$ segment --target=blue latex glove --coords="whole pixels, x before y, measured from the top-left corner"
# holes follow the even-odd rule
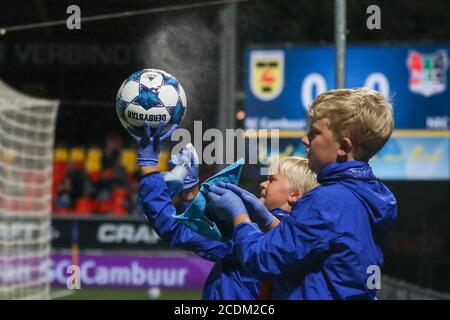
[[[156,129],[152,135],[150,124],[147,121],[144,125],[145,131],[145,136],[141,137],[133,133],[132,129],[126,129],[132,138],[138,145],[137,152],[137,158],[138,166],[143,167],[153,167],[157,166],[161,143],[168,137],[171,136],[172,132],[179,126],[174,123],[166,133],[162,134],[165,124],[162,120],[158,125]]]
[[[169,164],[171,168],[177,166],[183,166],[187,168],[187,174],[183,181],[183,190],[188,189],[194,186],[199,183],[199,161],[197,153],[193,145],[190,142],[179,154],[171,156],[171,160],[169,160]]]
[[[239,196],[232,191],[225,188],[218,187],[213,185],[209,189],[207,196],[209,198],[210,202],[216,213],[222,212],[226,212],[233,218],[241,214],[247,213],[247,209]]]
[[[266,228],[271,224],[274,218],[273,214],[272,214],[256,196],[246,190],[241,188],[235,184],[227,183],[219,183],[220,187],[228,189],[232,191],[241,198],[243,202],[246,207],[252,221],[256,223],[260,226]]]

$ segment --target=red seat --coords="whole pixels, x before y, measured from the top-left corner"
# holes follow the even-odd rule
[[[128,193],[127,189],[119,188],[112,191],[112,200],[111,213],[115,215],[122,216],[124,216],[128,214],[126,206],[125,208],[126,201],[128,197]]]
[[[128,190],[121,188],[116,188],[118,189],[114,189],[112,193],[112,200],[115,201],[115,199],[122,200],[127,198],[128,196]]]
[[[55,208],[54,211],[55,214],[60,215],[69,215],[71,211],[70,209],[66,208]]]
[[[108,200],[99,201],[98,207],[97,208],[97,212],[105,214],[105,213],[109,213],[111,209],[111,200],[108,199]]]
[[[93,212],[93,204],[90,198],[80,198],[76,200],[75,208],[75,212],[78,214],[92,214]]]
[[[90,172],[89,171],[88,176],[91,181],[92,182],[96,182],[100,180],[101,176],[101,172],[99,171],[92,171],[94,172]]]
[[[127,209],[124,207],[123,203],[115,202],[113,202],[111,208],[111,213],[116,216],[126,216],[128,213]]]
[[[53,182],[56,184],[60,183],[63,180],[67,170],[68,164],[66,161],[54,161],[53,164]]]

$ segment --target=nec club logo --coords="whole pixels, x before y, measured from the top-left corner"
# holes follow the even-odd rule
[[[446,82],[448,63],[448,54],[446,50],[439,50],[435,53],[427,54],[421,53],[412,49],[407,56],[407,66],[409,70],[409,89],[415,93],[421,94],[427,97],[440,93],[446,90]]]

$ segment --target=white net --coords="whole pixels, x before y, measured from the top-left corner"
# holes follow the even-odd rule
[[[59,101],[34,98],[23,94],[13,89],[0,80],[0,299],[49,299],[49,271],[50,265],[52,165],[55,125]]]

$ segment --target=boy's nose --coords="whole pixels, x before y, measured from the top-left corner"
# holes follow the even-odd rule
[[[309,146],[309,140],[307,136],[304,136],[301,140],[301,141],[305,146]]]
[[[266,189],[267,181],[268,180],[261,182],[260,185],[260,189],[262,190]]]

